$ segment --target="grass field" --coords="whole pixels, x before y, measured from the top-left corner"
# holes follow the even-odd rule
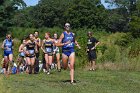
[[[8,77],[6,77],[2,75],[0,75],[0,93],[140,93],[140,72],[133,72],[109,71],[97,70],[96,72],[92,72],[80,69],[77,69],[75,73],[75,75],[76,85],[72,85],[66,80],[69,80],[69,71],[64,71],[60,72],[60,73],[54,70],[53,70],[51,75],[46,75],[45,73],[41,73],[37,75],[33,75],[23,74],[12,75]]]

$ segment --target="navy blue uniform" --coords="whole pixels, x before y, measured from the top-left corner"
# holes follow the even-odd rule
[[[31,57],[29,58],[35,57],[35,42],[29,42],[26,46],[26,48],[29,53],[28,56],[26,53],[26,57]]]
[[[53,54],[53,42],[50,40],[45,40],[45,44],[44,42],[45,46],[45,50],[46,54],[48,54],[50,56],[54,55]]]
[[[8,55],[13,54],[13,49],[12,48],[13,44],[12,39],[8,40],[9,39],[5,39],[4,44],[4,56],[10,56]]]
[[[71,53],[75,52],[74,49],[75,41],[74,36],[72,32],[69,33],[63,32],[64,36],[63,40],[62,38],[62,43],[65,43],[69,41],[72,43],[68,44],[67,44],[63,46],[62,47],[62,53],[68,56],[68,58],[71,54]]]

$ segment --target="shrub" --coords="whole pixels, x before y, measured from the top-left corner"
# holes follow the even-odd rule
[[[136,57],[140,55],[140,39],[135,39],[137,40],[133,40],[133,41],[130,45],[129,57]]]

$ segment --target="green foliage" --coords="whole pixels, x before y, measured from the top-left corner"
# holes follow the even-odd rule
[[[104,29],[109,32],[131,32],[134,37],[139,37],[140,33],[139,26],[140,12],[139,14],[140,6],[140,1],[130,0],[115,0],[110,2],[113,4],[117,4],[115,5],[119,7],[118,8],[109,10],[105,9],[101,3],[100,0],[53,0],[39,0],[39,4],[35,5],[37,6],[24,8],[26,6],[23,0],[1,0],[0,13],[0,29],[2,33],[1,35],[5,34],[5,31],[9,30],[8,28],[11,26],[19,27],[38,28],[38,29],[44,27],[63,27],[64,23],[69,22],[72,26],[74,28],[79,29],[77,28],[99,29],[104,30]],[[17,9],[20,5],[22,7],[21,8],[17,10]]]
[[[32,15],[33,14],[29,12],[31,11],[33,7],[27,7],[25,11],[25,9],[21,9],[15,13],[13,20],[12,18],[13,23],[15,26],[28,27],[29,28],[30,27],[34,27]]]
[[[129,29],[132,34],[135,38],[138,38],[140,35],[140,11],[139,13],[140,9],[140,1],[137,1],[135,4],[135,10],[134,8],[132,12],[131,10],[131,17],[130,15],[131,19],[129,25],[130,29]]]
[[[115,44],[123,47],[127,47],[133,40],[133,39],[132,35],[128,33],[129,34],[125,34],[121,33],[120,36],[120,38],[119,36],[115,42]]]
[[[133,36],[137,38],[140,36],[140,17],[136,16],[132,16],[132,20],[129,25],[130,25],[130,31],[131,31]]]
[[[19,19],[18,22],[16,20],[15,25],[23,27],[37,27],[35,28],[44,27],[52,27],[56,26],[63,27],[64,23],[66,22],[70,22],[73,28],[79,28],[83,27],[92,28],[103,28],[103,26],[105,23],[104,21],[107,16],[106,11],[103,6],[102,4],[101,6],[100,0],[66,0],[40,0],[39,4],[36,6],[29,9],[28,7],[26,10],[25,10],[18,12],[18,13],[15,18],[15,20]],[[23,23],[24,22],[26,23]]]
[[[140,39],[138,39],[134,41],[131,43],[130,51],[129,52],[129,56],[131,57],[135,57],[140,56]]]
[[[18,6],[21,6],[26,4],[22,1],[24,0],[9,0],[11,1],[7,0],[1,0],[0,7],[0,30],[1,34],[0,35],[3,36],[8,29],[8,27],[12,26],[13,24],[12,19],[14,15],[14,14],[18,8]]]
[[[139,42],[140,40],[138,39],[134,39],[130,33],[114,33],[116,34],[112,34],[106,35],[104,38],[103,36],[99,39],[101,43],[99,47],[99,49],[97,53],[98,55],[97,61],[102,64],[105,65],[104,68],[113,69],[117,70],[118,69],[122,69],[127,70],[125,69],[131,70],[129,69],[134,70],[136,70],[137,69],[138,71],[137,65],[139,65],[139,61],[138,57],[139,59],[139,54],[140,50],[139,49],[140,46]],[[103,53],[101,49],[100,51],[100,47],[103,47],[104,52]]]
[[[113,62],[117,61],[115,59],[116,54],[115,56],[116,50],[113,48],[115,47],[111,47],[109,48],[105,51],[103,56],[100,58],[100,62],[109,62],[109,61]]]
[[[106,49],[107,51],[107,47],[104,43],[103,45],[98,47],[97,50],[98,52],[100,50],[103,55],[105,52]]]
[[[119,31],[120,32],[127,30],[125,29],[127,24],[127,19],[123,16],[121,14],[120,10],[118,9],[114,10],[110,10],[109,14],[108,12],[108,17],[106,18],[106,22],[108,22],[104,25],[106,25],[106,28],[108,31],[115,32]]]

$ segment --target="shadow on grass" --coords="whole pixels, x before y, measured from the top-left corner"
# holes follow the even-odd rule
[[[70,83],[72,81],[70,80],[63,80],[59,82],[67,83]],[[81,81],[78,80],[74,80],[74,83],[79,83]]]

